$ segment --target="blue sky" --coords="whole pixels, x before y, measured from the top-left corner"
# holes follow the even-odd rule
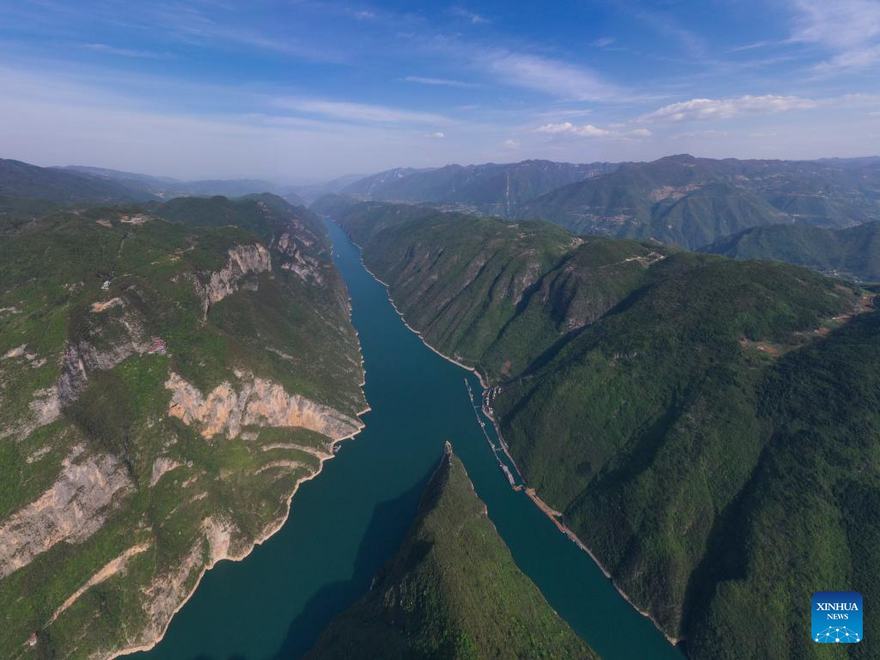
[[[302,182],[405,165],[420,166],[543,158],[581,162],[643,160],[684,152],[713,157],[803,158],[880,154],[880,0],[585,0],[578,2],[323,2],[316,0],[153,0],[0,0],[0,155],[41,164],[86,164],[182,177],[260,177]]]

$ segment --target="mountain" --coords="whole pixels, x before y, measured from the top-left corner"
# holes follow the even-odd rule
[[[805,266],[824,273],[859,281],[880,281],[880,222],[872,222],[839,231],[800,225],[757,227],[724,238],[704,248],[704,252],[720,254],[737,259],[775,260]]]
[[[288,186],[282,189],[279,194],[286,198],[294,196],[295,200],[290,202],[296,205],[308,205],[323,196],[338,193],[348,186],[365,178],[363,175],[346,175],[332,180],[316,184],[302,185],[294,185]]]
[[[394,184],[399,180],[406,178],[414,174],[431,172],[435,168],[428,168],[420,169],[405,167],[385,171],[362,178],[347,185],[337,192],[357,197],[369,199],[377,194],[381,194],[385,188]]]
[[[224,558],[239,558],[280,527],[298,483],[315,475],[332,455],[333,445],[361,429],[363,369],[344,282],[332,264],[329,240],[317,217],[276,197],[263,195],[243,200],[192,198],[157,204],[62,210],[7,229],[0,251],[0,519],[0,657],[105,658],[155,642],[208,568]]]
[[[293,206],[304,206],[306,202],[292,191],[284,191],[281,186],[267,181],[255,179],[203,180],[183,181],[168,177],[158,177],[109,169],[84,166],[68,166],[61,168],[53,168],[61,171],[74,172],[98,179],[120,182],[129,187],[138,190],[152,198],[167,199],[184,196],[216,196],[239,197],[251,194],[266,193],[274,193],[279,194],[283,191],[287,199]]]
[[[477,496],[464,467],[448,445],[445,457],[425,488],[416,518],[396,556],[379,572],[366,596],[337,618],[321,636],[315,649],[304,657],[308,660],[345,660],[356,657],[365,660],[436,660],[546,658],[588,660],[598,657],[552,609],[535,585],[520,571],[487,514],[485,506]]]
[[[602,233],[617,237],[651,238],[693,249],[699,248],[720,238],[752,227],[780,224],[803,224],[840,228],[880,219],[880,164],[871,160],[844,164],[826,161],[742,161],[733,159],[717,160],[682,155],[666,157],[649,163],[625,163],[612,173],[560,187],[524,205],[515,217],[546,219],[579,233]]]
[[[880,500],[880,477],[872,461],[880,445],[880,317],[870,293],[802,268],[776,262],[736,261],[717,256],[675,251],[652,243],[571,234],[552,224],[441,213],[420,207],[370,203],[351,207],[337,220],[362,248],[364,262],[384,283],[407,323],[438,351],[482,372],[489,384],[488,402],[511,454],[526,481],[588,547],[626,595],[668,635],[685,643],[691,658],[821,658],[821,649],[811,640],[805,607],[813,591],[854,589],[880,598],[880,580],[872,567],[880,557],[880,527],[875,516]],[[850,651],[852,657],[874,657],[868,644]],[[880,617],[868,617],[865,625],[880,636]]]
[[[452,165],[428,170],[398,169],[378,174],[350,185],[342,190],[342,194],[373,200],[442,203],[477,213],[509,216],[515,213],[523,203],[560,186],[612,171],[617,166],[610,163],[574,164],[537,160],[531,160],[512,164]]]
[[[0,159],[0,196],[41,199],[62,204],[85,202],[106,203],[128,202],[155,199],[155,196],[142,188],[129,186],[125,182],[53,168],[44,168],[13,160]]]

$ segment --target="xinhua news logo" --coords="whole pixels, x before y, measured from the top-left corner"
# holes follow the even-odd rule
[[[815,592],[812,597],[811,636],[816,643],[857,643],[863,640],[863,599],[861,594],[855,591],[839,592]]]

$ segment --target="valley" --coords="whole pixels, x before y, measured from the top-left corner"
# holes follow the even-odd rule
[[[512,456],[528,483],[551,509],[556,510],[638,608],[647,610],[668,636],[684,641],[691,658],[729,657],[725,638],[743,637],[734,617],[726,616],[723,631],[715,611],[753,611],[737,590],[758,591],[784,609],[810,594],[811,574],[828,578],[844,566],[845,581],[867,576],[867,565],[845,523],[838,527],[841,542],[816,557],[789,554],[810,541],[774,533],[773,516],[798,517],[804,530],[815,527],[822,516],[805,503],[812,486],[828,492],[825,505],[840,520],[850,512],[849,488],[877,493],[874,473],[850,476],[852,467],[796,458],[802,451],[836,452],[850,440],[849,424],[876,425],[870,382],[854,364],[841,367],[858,351],[871,356],[877,313],[857,289],[784,264],[720,260],[628,241],[575,237],[546,224],[505,222],[387,204],[350,206],[340,222],[363,248],[365,264],[385,282],[402,315],[437,350],[484,373],[491,388],[492,408]],[[764,641],[750,653],[755,657],[813,657],[811,640],[779,630],[772,645]],[[859,395],[849,400],[830,398],[823,412],[814,411],[806,428],[800,422],[818,387],[847,392],[858,383]],[[778,466],[799,464],[804,472],[797,482],[778,477]],[[788,562],[784,588],[765,567]],[[869,447],[875,431],[857,434]],[[862,592],[875,588],[870,579],[859,584]],[[784,349],[766,351],[767,341]],[[836,318],[852,319],[840,328]]]

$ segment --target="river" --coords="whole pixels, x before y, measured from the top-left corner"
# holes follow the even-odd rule
[[[310,648],[331,619],[368,589],[373,575],[398,547],[415,513],[421,489],[442,456],[444,442],[448,439],[465,465],[477,491],[520,568],[536,583],[555,610],[606,660],[682,660],[683,655],[623,599],[586,553],[569,541],[523,492],[514,492],[494,456],[467,395],[466,378],[477,397],[481,388],[475,376],[432,352],[403,323],[388,301],[385,289],[363,269],[358,250],[335,224],[328,223],[334,246],[334,260],[348,286],[367,371],[365,393],[372,410],[364,416],[365,431],[342,445],[337,457],[325,463],[321,476],[302,485],[293,499],[290,516],[281,530],[241,562],[222,562],[206,574],[193,597],[174,618],[163,641],[152,651],[136,655],[137,660],[293,660]],[[495,442],[493,427],[483,417],[489,437]]]

